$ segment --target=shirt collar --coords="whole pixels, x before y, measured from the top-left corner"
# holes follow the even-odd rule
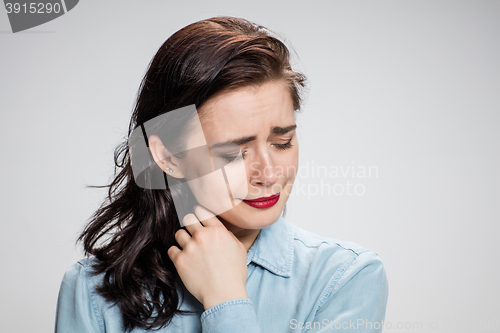
[[[292,268],[293,258],[293,233],[291,224],[281,216],[276,222],[260,231],[256,239],[247,253],[247,265],[252,261],[271,272],[282,277],[290,277]]]

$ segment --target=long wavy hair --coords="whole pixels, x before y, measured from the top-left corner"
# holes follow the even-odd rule
[[[113,181],[107,186],[88,186],[98,188],[109,187],[107,197],[90,219],[76,242],[82,242],[86,256],[94,256],[93,274],[104,273],[102,285],[97,286],[97,290],[107,301],[119,306],[121,311],[125,330],[130,331],[137,327],[152,330],[168,326],[174,315],[190,312],[178,309],[180,280],[174,265],[167,255],[167,250],[174,245],[179,246],[173,236],[180,226],[173,199],[182,193],[172,193],[169,188],[158,190],[141,188],[135,182],[131,165],[130,152],[127,139],[116,148],[114,156],[115,168]],[[193,23],[176,32],[164,42],[150,63],[139,89],[128,132],[128,138],[136,127],[166,112],[194,104],[198,108],[216,93],[278,80],[286,82],[293,100],[294,110],[299,112],[302,101],[301,92],[305,88],[306,76],[291,69],[289,51],[283,42],[272,32],[264,27],[241,18],[229,17],[215,17]]]

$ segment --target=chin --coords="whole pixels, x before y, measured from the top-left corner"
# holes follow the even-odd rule
[[[221,218],[234,226],[245,229],[262,229],[271,225],[277,221],[281,215],[283,210],[283,206],[279,205],[274,206],[267,209],[256,209],[248,206],[243,202],[234,208],[241,208],[239,209],[233,209],[218,215]]]

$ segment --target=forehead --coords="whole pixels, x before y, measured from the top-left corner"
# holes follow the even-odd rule
[[[246,134],[258,135],[258,133],[269,132],[272,127],[277,126],[284,126],[294,124],[294,116],[293,101],[289,89],[286,84],[280,81],[272,81],[256,86],[246,86],[233,91],[223,92],[207,100],[198,110],[201,116],[200,119],[206,137],[219,138],[239,136]]]

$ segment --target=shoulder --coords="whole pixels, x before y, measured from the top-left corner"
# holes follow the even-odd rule
[[[312,232],[303,229],[290,222],[285,220],[292,230],[294,245],[298,250],[310,251],[314,252],[316,251],[325,252],[325,254],[337,254],[344,257],[357,257],[364,253],[377,255],[372,251],[354,242],[327,237],[318,235]]]
[[[98,274],[94,273],[93,267],[98,261],[94,258],[86,258],[78,261],[67,268],[64,274],[61,285],[61,291],[67,292],[69,290],[73,291],[72,297],[74,297],[89,304],[96,310],[100,305],[100,297],[95,288],[100,285],[103,279],[104,273]]]
[[[310,283],[311,292],[317,295],[315,309],[326,308],[332,304],[350,304],[354,298],[365,303],[373,302],[373,308],[380,309],[384,308],[388,295],[388,284],[385,267],[380,257],[373,251],[356,243],[318,235],[298,227],[287,221],[292,232],[293,236],[294,255],[293,274],[299,277],[305,274],[304,278]],[[336,299],[335,303],[332,299]]]
[[[67,268],[63,277],[60,288],[57,305],[56,320],[56,331],[65,332],[83,331],[94,332],[103,332],[105,331],[102,313],[102,301],[96,291],[95,286],[100,276],[95,276],[92,272],[93,259],[82,259]]]
[[[294,270],[304,269],[308,269],[324,287],[324,296],[331,293],[347,284],[372,284],[386,287],[387,284],[384,263],[377,253],[354,242],[337,239],[318,235],[314,233],[298,227],[290,222],[286,221],[290,226],[293,235],[294,255]]]
[[[86,258],[78,261],[66,269],[63,279],[63,282],[75,284],[78,283],[86,286],[87,288],[94,289],[95,285],[102,280],[103,274],[97,274],[97,275],[93,273],[93,267],[98,261],[94,258]]]

